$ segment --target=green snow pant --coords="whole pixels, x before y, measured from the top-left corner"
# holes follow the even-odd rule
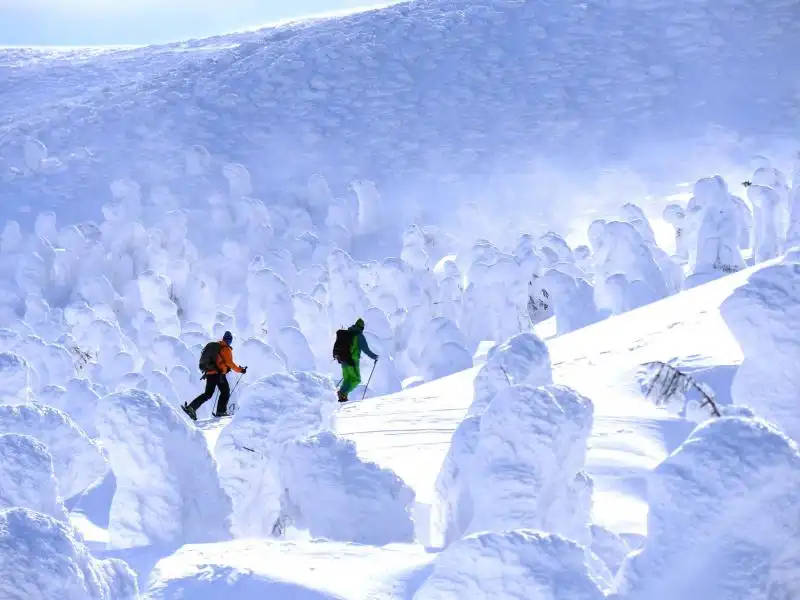
[[[342,364],[342,383],[339,390],[342,394],[346,396],[361,383],[360,366],[360,356],[354,352],[353,361],[353,365]]]

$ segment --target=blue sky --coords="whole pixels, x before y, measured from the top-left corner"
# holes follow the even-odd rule
[[[359,7],[380,2],[369,0],[0,0],[0,45],[90,45],[159,43],[215,35],[283,19],[318,13]]]

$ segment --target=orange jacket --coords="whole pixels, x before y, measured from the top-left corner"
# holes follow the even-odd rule
[[[220,340],[221,348],[216,360],[217,369],[211,369],[207,371],[207,374],[226,374],[231,370],[240,373],[244,370],[234,362],[233,357],[232,348],[222,340]]]

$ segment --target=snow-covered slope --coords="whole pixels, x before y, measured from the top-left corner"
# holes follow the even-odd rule
[[[743,359],[734,338],[720,316],[719,305],[757,269],[748,269],[642,308],[548,341],[555,382],[575,388],[592,400],[595,411],[586,468],[594,482],[592,511],[593,551],[616,556],[616,564],[647,535],[648,505],[647,481],[653,469],[678,448],[695,426],[690,420],[679,418],[644,397],[641,364],[655,360],[669,361],[713,388],[720,407],[730,402],[731,373]],[[158,562],[151,575],[151,598],[168,598],[179,590],[192,591],[201,598],[235,590],[255,594],[303,593],[309,598],[412,598],[413,594],[449,593],[458,598],[461,584],[487,590],[497,581],[499,598],[515,597],[487,572],[510,568],[523,586],[530,576],[542,582],[551,581],[544,572],[570,573],[569,580],[581,581],[586,597],[602,598],[587,581],[598,583],[597,574],[581,565],[578,549],[555,535],[523,533],[504,535],[484,534],[461,541],[445,554],[423,553],[402,544],[379,550],[326,542],[287,541],[278,546],[274,541],[246,541],[188,547]],[[414,512],[417,540],[432,547],[441,544],[441,532],[428,529],[435,496],[435,481],[454,432],[472,403],[475,368],[392,395],[368,399],[341,407],[336,414],[336,432],[354,441],[359,455],[397,473],[415,490],[417,503]],[[470,547],[489,553],[484,559],[493,565],[462,572],[459,554]],[[505,548],[517,558],[492,563],[495,546]],[[554,586],[547,597],[572,599],[564,586]],[[545,571],[520,573],[516,561],[528,568],[539,563]],[[215,427],[204,426],[212,447],[216,439]],[[296,565],[314,565],[312,578]],[[329,568],[346,577],[327,580]],[[630,547],[597,525],[628,539]],[[332,567],[331,554],[339,556]]]
[[[549,341],[554,381],[574,388],[591,399],[595,405],[594,426],[589,443],[587,470],[594,480],[593,521],[619,533],[646,534],[647,502],[645,480],[647,474],[681,443],[694,425],[689,421],[679,419],[643,397],[640,367],[650,361],[670,361],[699,380],[712,386],[721,405],[729,403],[732,372],[742,359],[741,350],[719,314],[719,306],[755,269],[749,269]],[[423,518],[435,500],[434,485],[455,428],[462,422],[473,399],[473,382],[477,368],[389,396],[347,406],[336,414],[339,433],[356,441],[359,452],[368,459],[395,471],[416,490],[418,517]],[[431,543],[440,543],[434,531]]]
[[[736,0],[627,3],[610,0],[525,2],[514,0],[420,0],[339,18],[293,23],[265,30],[153,48],[58,53],[0,49],[0,195],[13,200],[3,204],[3,213],[56,207],[65,219],[95,218],[112,180],[125,176],[140,182],[148,194],[154,185],[166,185],[189,206],[205,206],[208,191],[227,186],[220,168],[227,163],[242,163],[250,172],[255,193],[269,204],[304,196],[308,176],[321,172],[340,195],[354,179],[370,179],[407,219],[419,212],[446,215],[454,200],[526,201],[530,213],[548,212],[552,203],[530,202],[557,197],[560,217],[569,202],[580,211],[589,197],[596,209],[605,191],[585,183],[610,183],[596,168],[624,166],[610,178],[627,189],[643,185],[632,173],[641,168],[672,183],[698,176],[743,152],[746,141],[773,135],[787,138],[797,131],[797,68],[793,57],[800,53],[793,0],[760,3]],[[206,178],[189,174],[186,157],[198,147],[209,167]],[[482,221],[472,215],[461,220],[475,227]]]

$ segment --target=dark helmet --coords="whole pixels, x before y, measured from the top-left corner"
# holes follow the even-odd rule
[[[227,345],[231,345],[233,339],[233,335],[230,331],[226,331],[223,335],[222,339]]]
[[[363,319],[362,318],[358,318],[355,323],[355,327],[361,331],[363,331],[365,327],[365,324]]]

